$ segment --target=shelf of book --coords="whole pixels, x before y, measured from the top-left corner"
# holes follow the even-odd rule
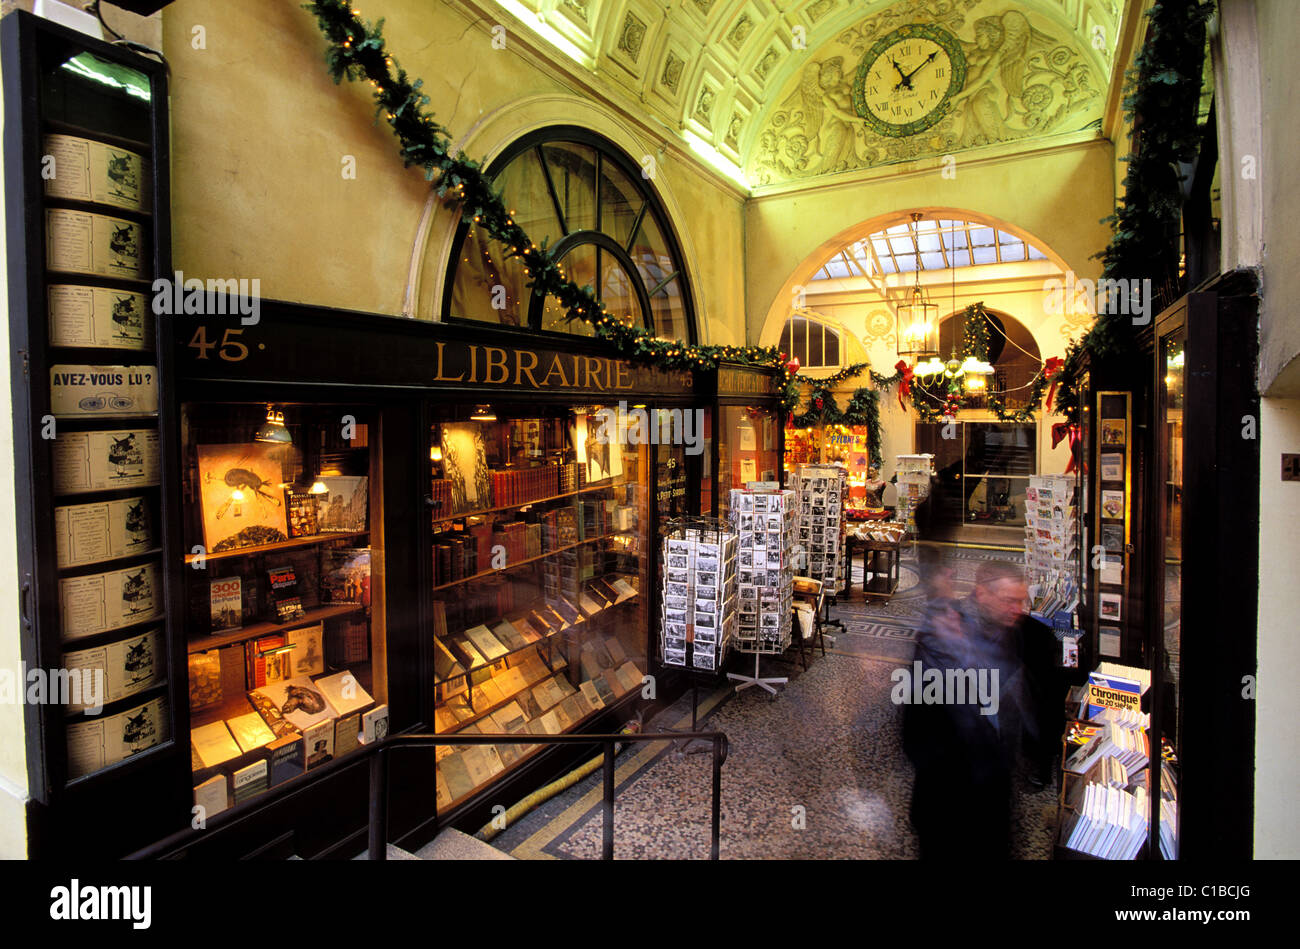
[[[475,746],[466,747],[462,752],[450,751],[443,754],[438,759],[437,789],[439,810],[445,811],[457,807],[487,789],[500,778],[513,772],[518,765],[545,751],[546,745],[501,745],[500,749],[507,749],[506,757],[502,757],[498,746],[485,744],[479,752]],[[578,718],[570,720],[555,732],[532,728],[569,701],[582,696],[582,690],[574,690],[546,708],[539,708],[539,713],[529,720],[524,730],[537,735],[579,732],[598,715],[638,694],[634,687],[618,685],[616,676],[606,676],[607,681],[613,679],[612,689],[618,688],[610,701],[602,701],[600,706],[592,707]],[[501,766],[485,780],[474,784],[465,792],[453,795],[448,781],[444,778],[443,770],[453,756],[464,754],[494,755]],[[491,720],[492,714],[510,705],[518,696],[544,682],[547,676],[542,676],[537,683],[519,691],[473,721],[459,723],[457,729],[444,733],[451,734],[483,720]],[[512,732],[479,732],[488,735],[521,734],[519,729]],[[603,672],[615,673],[612,669]]]
[[[442,686],[465,678],[506,659],[519,655],[532,648],[552,643],[556,638],[562,635],[567,641],[579,633],[587,631],[596,619],[602,619],[621,605],[639,602],[639,595],[635,595],[608,606],[561,629],[552,631],[539,640],[508,651],[487,662],[477,665],[471,669],[442,678],[435,677],[434,682],[435,686]],[[464,689],[456,689],[458,693]]]
[[[443,590],[470,581],[498,575],[505,571],[554,556],[576,548],[603,540],[625,535],[637,535],[637,529],[633,528],[603,534],[554,549],[547,552],[486,570],[432,587],[433,591]]]
[[[453,734],[486,718],[515,700],[521,693],[531,690],[544,681],[568,668],[568,663],[561,659],[552,668],[548,668],[542,662],[542,669],[534,671],[533,675],[524,678],[524,684],[517,689],[497,702],[490,704],[479,710],[474,710],[474,700],[472,696],[467,700],[463,700],[463,693],[457,693],[442,704],[450,709],[451,704],[461,700],[463,707],[470,709],[470,715],[463,719],[457,718],[454,726],[446,727],[440,722],[437,726],[437,734]],[[477,690],[482,685],[473,687]],[[522,668],[520,665],[512,668]],[[491,679],[496,680],[495,674]]]
[[[595,491],[620,487],[635,483],[625,479],[620,481],[609,480],[588,484],[576,490],[495,507],[452,513],[434,512],[433,521],[435,525],[445,522],[523,508],[533,505],[587,494]]]
[[[285,623],[265,621],[193,639],[188,643],[187,652],[193,654],[245,641],[314,625],[324,621],[368,609],[362,603],[341,603],[324,605],[307,609],[301,618]]]
[[[345,541],[354,540],[368,536],[369,531],[357,531],[353,532],[325,532],[264,545],[242,547],[213,553],[189,554],[185,555],[185,563],[189,565],[201,560],[207,561],[249,556],[320,544],[335,541]]]

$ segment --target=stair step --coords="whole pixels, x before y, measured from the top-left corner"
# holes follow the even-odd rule
[[[424,860],[514,860],[515,858],[483,841],[457,830],[449,828],[443,831],[429,843],[416,852],[416,858]]]

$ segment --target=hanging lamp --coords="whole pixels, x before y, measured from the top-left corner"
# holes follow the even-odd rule
[[[898,332],[897,337],[897,352],[901,359],[913,359],[919,362],[928,358],[938,356],[938,305],[929,301],[920,283],[921,259],[917,226],[922,216],[918,211],[911,214],[912,222],[912,233],[916,255],[916,280],[908,300],[897,307]]]

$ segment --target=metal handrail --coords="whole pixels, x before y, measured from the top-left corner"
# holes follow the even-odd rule
[[[387,860],[388,800],[388,753],[397,748],[448,745],[528,744],[601,744],[603,759],[603,828],[602,859],[612,860],[614,849],[613,819],[614,815],[615,779],[614,758],[616,745],[625,742],[709,740],[711,744],[712,785],[711,798],[711,860],[719,859],[721,776],[721,768],[727,757],[728,741],[723,732],[689,732],[643,733],[632,732],[624,734],[500,735],[478,734],[462,735],[413,734],[392,736],[376,749],[370,763],[370,810],[368,855],[371,860]]]
[[[317,776],[322,777],[358,766],[369,756],[370,762],[370,809],[368,835],[369,857],[376,860],[386,860],[388,794],[388,752],[396,748],[445,745],[499,744],[601,744],[604,752],[604,835],[602,859],[613,859],[614,746],[618,744],[660,740],[671,741],[707,740],[711,742],[712,776],[712,798],[711,859],[719,858],[721,767],[728,754],[728,740],[723,732],[634,733],[623,734],[501,735],[441,735],[420,733],[391,735],[382,742],[362,747],[348,756],[323,766]],[[291,781],[273,788],[265,794],[229,809],[220,816],[226,819],[211,829],[185,828],[132,853],[125,858],[135,860],[163,858],[176,853],[201,836],[228,832],[254,816],[271,800],[288,800],[314,786],[314,781]]]

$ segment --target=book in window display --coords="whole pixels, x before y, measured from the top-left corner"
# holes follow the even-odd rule
[[[288,664],[291,670],[289,678],[295,677],[320,675],[325,671],[324,650],[324,624],[315,625],[292,630],[286,634],[287,644],[291,647]]]
[[[158,408],[158,372],[151,366],[56,364],[50,368],[50,404],[52,413],[58,418],[81,418],[148,415],[156,415]]]
[[[299,677],[279,682],[269,683],[249,693],[249,698],[274,732],[276,720],[282,719],[300,731],[326,720],[337,718],[337,712],[329,703],[319,687],[308,677]],[[275,711],[275,715],[267,715],[272,707]]]
[[[121,430],[123,431],[57,432],[53,450],[53,479],[55,494],[70,494],[155,486],[160,483],[158,432],[147,430]]]
[[[146,500],[141,496],[126,499],[88,504],[55,507],[54,515],[57,565],[61,568],[73,567],[142,554],[156,546]]]
[[[296,571],[293,566],[283,565],[268,569],[270,612],[269,618],[272,622],[285,623],[300,619],[305,613],[299,590],[299,585]]]
[[[149,349],[146,295],[137,292],[67,284],[58,284],[47,287],[50,345],[55,346],[119,349],[141,351]]]
[[[324,548],[321,553],[321,581],[322,603],[349,603],[369,606],[370,602],[371,553],[369,548]]]
[[[318,496],[318,525],[320,533],[345,533],[366,531],[368,520],[368,478],[364,476],[332,476],[319,479],[326,488],[326,493]]]
[[[119,570],[75,578],[66,578],[60,581],[62,634],[65,641],[72,640],[160,618],[163,611],[161,572],[157,563],[148,563]]]
[[[101,647],[65,652],[62,659],[63,668],[73,673],[72,683],[85,682],[87,674],[96,677],[101,684],[93,695],[86,690],[78,697],[75,688],[67,707],[68,712],[91,710],[143,691],[164,680],[165,672],[162,662],[162,630],[154,629],[140,635]]]
[[[270,444],[197,445],[204,544],[209,553],[287,541],[285,510],[281,485],[284,480],[282,466],[284,447]]]
[[[165,699],[159,697],[112,716],[85,719],[69,725],[66,732],[69,763],[69,776],[73,779],[87,775],[153,747],[168,739],[169,733]]]
[[[151,170],[149,161],[136,152],[94,140],[63,134],[49,134],[44,137],[44,155],[51,159],[52,176],[44,179],[45,196],[53,198],[103,204],[131,211],[148,211],[150,194],[148,186]]]
[[[102,214],[51,208],[46,210],[46,259],[49,270],[137,280],[147,280],[148,266],[143,227],[138,223]]]
[[[319,533],[318,510],[320,495],[308,491],[285,488],[285,504],[288,522],[288,534],[290,538],[313,536]]]
[[[210,629],[214,633],[243,626],[242,600],[242,579],[238,577],[226,577],[210,580]]]

